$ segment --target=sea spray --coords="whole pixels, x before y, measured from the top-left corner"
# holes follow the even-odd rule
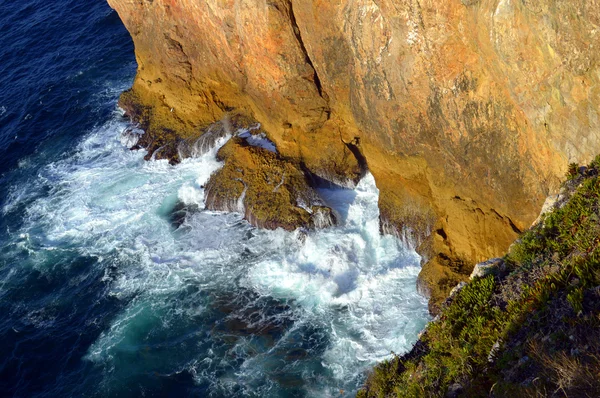
[[[307,395],[312,396],[351,395],[363,383],[365,370],[394,352],[407,351],[427,320],[426,301],[414,289],[420,257],[404,247],[397,238],[379,234],[378,190],[372,175],[367,174],[354,189],[319,189],[319,194],[340,218],[339,226],[313,231],[270,231],[253,228],[239,214],[204,211],[204,183],[221,165],[214,155],[231,135],[219,136],[212,146],[198,145],[195,155],[174,166],[163,160],[143,161],[145,151],[130,151],[122,145],[131,141],[129,126],[117,116],[83,138],[73,155],[46,165],[31,187],[13,189],[3,211],[19,208],[20,200],[28,203],[16,242],[34,254],[21,267],[35,267],[49,278],[62,272],[53,260],[54,252],[68,250],[70,254],[93,259],[94,272],[103,274],[103,297],[117,301],[119,309],[88,349],[85,359],[102,371],[102,394],[123,394],[133,383],[148,386],[188,374],[201,394],[271,396]],[[193,208],[176,227],[168,219],[177,202]]]

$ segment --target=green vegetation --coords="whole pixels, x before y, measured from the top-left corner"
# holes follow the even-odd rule
[[[600,397],[600,180],[598,176],[600,161],[599,156],[585,169],[571,164],[563,189],[564,195],[540,223],[523,234],[504,258],[504,265],[493,274],[473,280],[446,302],[438,319],[431,323],[412,352],[380,364],[373,371],[359,397],[439,397],[450,396],[481,397],[485,396],[504,397]]]

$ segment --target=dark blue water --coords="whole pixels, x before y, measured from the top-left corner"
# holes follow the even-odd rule
[[[173,167],[164,161],[143,161],[144,153],[127,150],[123,133],[128,126],[115,107],[120,93],[131,85],[136,67],[131,39],[115,12],[102,0],[0,0],[0,249],[0,396],[30,397],[233,396],[299,397],[352,395],[364,380],[365,372],[378,360],[408,349],[427,320],[426,301],[415,293],[419,257],[393,237],[379,237],[378,191],[370,175],[353,191],[323,190],[321,195],[342,214],[342,226],[308,234],[255,230],[236,214],[188,212],[182,225],[172,223],[172,211],[179,202],[191,208],[203,208],[203,184],[218,166],[214,151]]]
[[[61,1],[42,1],[26,0],[0,2],[0,147],[0,173],[4,176],[6,171],[17,166],[17,161],[43,147],[48,154],[62,151],[79,135],[104,119],[113,110],[115,95],[114,85],[126,87],[133,79],[135,68],[132,41],[115,12],[102,0]]]
[[[113,111],[118,93],[129,85],[135,73],[135,62],[131,38],[114,11],[102,0],[8,1],[0,1],[0,193],[0,207],[7,201],[9,186],[31,183],[40,168],[50,161],[68,154],[82,135],[107,119]],[[0,310],[0,396],[88,396],[102,393],[98,388],[103,376],[91,369],[92,364],[81,360],[89,346],[107,325],[120,304],[102,297],[105,287],[93,273],[77,286],[68,285],[71,273],[77,272],[76,267],[88,267],[94,259],[59,254],[48,260],[59,269],[66,262],[76,261],[73,267],[49,276],[38,271],[19,268],[29,260],[29,254],[3,244],[0,260]],[[0,219],[0,241],[9,242],[8,232],[19,228],[24,210],[31,198]],[[36,312],[42,314],[38,320],[33,319]],[[96,323],[89,323],[88,319],[101,319]],[[7,278],[12,269],[13,275]]]

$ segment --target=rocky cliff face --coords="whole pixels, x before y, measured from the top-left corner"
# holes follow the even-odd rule
[[[151,151],[177,140],[198,136],[206,125],[233,111],[258,120],[282,157],[312,174],[344,185],[359,180],[365,158],[381,192],[380,203],[383,231],[403,231],[410,227],[426,260],[421,277],[435,304],[481,260],[499,255],[536,217],[545,197],[555,190],[569,162],[588,162],[600,149],[600,84],[600,1],[594,0],[252,0],[109,0],[133,36],[139,68],[133,88],[123,98],[123,104],[147,129],[146,147]]]

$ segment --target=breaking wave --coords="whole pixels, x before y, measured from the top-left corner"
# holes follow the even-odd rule
[[[144,151],[129,151],[125,146],[133,139],[128,125],[117,114],[107,123],[84,137],[73,153],[42,168],[35,180],[11,188],[2,211],[4,216],[23,211],[20,230],[11,232],[11,250],[28,253],[19,266],[51,278],[63,278],[68,268],[68,284],[77,285],[92,277],[102,286],[94,302],[112,306],[104,315],[88,318],[85,323],[103,325],[87,349],[84,360],[92,366],[85,371],[98,373],[98,394],[123,394],[137,384],[149,390],[164,379],[191,385],[188,391],[213,396],[342,396],[354,394],[364,380],[365,371],[394,352],[399,353],[409,350],[428,319],[426,300],[417,294],[416,285],[420,257],[394,237],[379,235],[378,191],[373,177],[368,173],[354,189],[319,189],[319,194],[340,216],[340,225],[315,231],[271,231],[254,229],[239,214],[204,211],[204,185],[211,174],[221,166],[214,155],[230,136],[219,137],[214,145],[172,167],[166,160],[143,161]],[[53,320],[42,309],[26,314],[43,329]],[[20,273],[2,273],[4,285]],[[172,222],[175,210],[185,212],[179,223]],[[76,258],[91,259],[84,268]]]

